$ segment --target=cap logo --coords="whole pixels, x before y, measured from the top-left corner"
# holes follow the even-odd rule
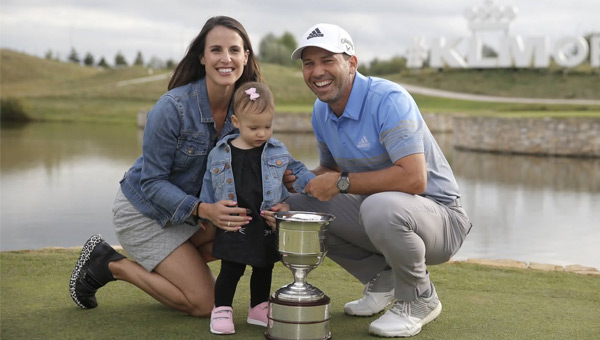
[[[319,29],[320,28],[317,28],[311,32],[306,39],[307,40],[318,37],[324,37],[324,36]]]
[[[349,39],[345,38],[342,38],[341,41],[341,43],[347,45],[345,46],[347,51],[348,52],[349,52],[354,49],[354,47],[352,43]]]

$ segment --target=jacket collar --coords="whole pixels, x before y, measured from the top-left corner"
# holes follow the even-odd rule
[[[200,114],[200,119],[202,123],[214,123],[208,97],[206,82],[206,77],[204,77],[195,82],[195,91],[197,95],[197,103]],[[221,135],[226,135],[236,129],[231,122],[231,117],[233,114],[233,100],[231,100],[229,106],[225,124],[222,129]]]
[[[236,133],[225,136],[222,139],[218,141],[215,147],[223,147],[223,145],[227,145],[227,141],[237,138],[237,137],[241,135],[239,133]],[[273,137],[271,137],[266,143],[266,147],[271,146],[280,147],[278,146],[283,146],[283,143],[277,139]]]

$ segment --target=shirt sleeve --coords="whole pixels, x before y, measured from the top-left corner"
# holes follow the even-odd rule
[[[379,135],[380,142],[386,149],[392,162],[396,162],[397,160],[409,155],[419,153],[424,153],[423,131],[424,127],[424,122],[417,106],[411,96],[406,93],[399,91],[392,91],[382,100],[378,113],[378,125],[380,126]]]

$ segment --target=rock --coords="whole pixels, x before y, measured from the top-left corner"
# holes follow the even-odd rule
[[[590,275],[600,275],[600,271],[598,269],[591,267],[584,266],[578,265],[569,265],[565,267],[565,271],[571,272],[579,274]]]
[[[473,263],[483,265],[499,267],[504,267],[515,268],[528,269],[527,263],[519,261],[503,259],[469,259],[465,262],[469,263]]]
[[[566,269],[562,266],[551,264],[536,263],[532,262],[533,263],[530,263],[528,268],[531,269],[541,270],[548,271],[563,271]]]

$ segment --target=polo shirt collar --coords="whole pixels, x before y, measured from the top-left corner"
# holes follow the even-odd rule
[[[368,91],[368,85],[369,83],[368,78],[356,71],[351,92],[342,117],[344,117],[355,120],[360,120],[360,115],[364,101],[364,99]],[[333,118],[331,115],[335,116],[335,114],[327,104],[328,111],[329,115],[326,115],[326,120]]]

